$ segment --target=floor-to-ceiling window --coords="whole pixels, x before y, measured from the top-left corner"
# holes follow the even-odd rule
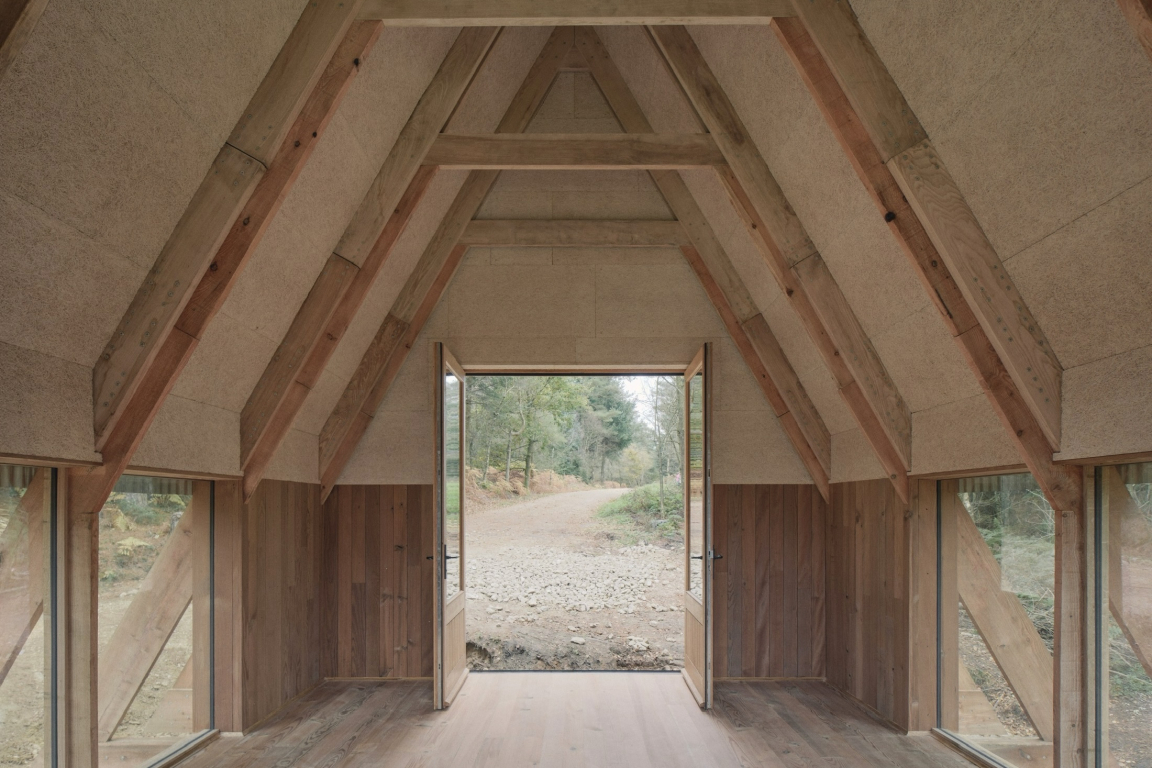
[[[55,539],[55,471],[50,468],[0,464],[0,766],[53,766],[54,686],[53,618],[54,572],[52,553]]]
[[[204,481],[126,475],[120,479],[101,511],[99,526],[99,641],[97,733],[103,758],[139,763],[211,727],[211,547],[212,483]]]
[[[939,484],[940,556],[940,728],[1014,766],[1051,762],[1053,730],[1053,662],[1055,531],[1055,515],[1031,475],[1018,474],[943,481]]]
[[[1096,502],[1090,539],[1095,568],[1092,584],[1095,628],[1093,664],[1097,711],[1094,740],[1095,765],[1152,768],[1152,463],[1097,467],[1096,474]]]

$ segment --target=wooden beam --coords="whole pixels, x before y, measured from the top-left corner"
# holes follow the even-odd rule
[[[1079,470],[1053,464],[1051,445],[976,317],[948,267],[912,209],[860,118],[802,22],[797,19],[778,19],[772,26],[864,185],[934,303],[1028,467],[1055,509],[1078,503],[1081,497]]]
[[[681,224],[676,221],[650,220],[472,220],[466,227],[459,242],[471,246],[572,247],[647,247],[662,246],[679,247],[690,242]]]
[[[1086,659],[1088,618],[1090,614],[1088,601],[1087,512],[1094,504],[1094,479],[1091,468],[1080,468],[1089,476],[1084,484],[1085,496],[1081,505],[1055,512],[1054,625],[1052,703],[1049,710],[1052,718],[1054,764],[1059,768],[1084,765],[1086,735],[1090,728],[1087,719],[1087,704],[1093,693],[1086,688]]]
[[[545,26],[679,24],[766,24],[773,15],[793,16],[794,12],[787,0],[624,0],[608,3],[597,0],[367,0],[361,12],[362,18],[382,19],[390,26]]]
[[[190,507],[181,518],[170,535],[99,657],[99,694],[98,739],[109,742],[191,601],[193,588],[194,528],[195,509]]]
[[[191,548],[191,585],[192,651],[186,666],[191,668],[184,687],[191,688],[193,731],[197,732],[212,727],[213,664],[213,553],[213,482],[206,480],[195,480],[192,496],[185,514],[192,517]],[[229,631],[230,627],[222,626],[218,630],[223,633]],[[188,669],[180,677],[184,679]]]
[[[414,109],[329,260],[329,266],[321,274],[273,358],[249,398],[241,414],[241,462],[245,473],[244,498],[250,498],[304,403],[430,185],[436,169],[421,167],[421,161],[463,96],[499,33],[499,28],[474,28],[461,31]]]
[[[250,197],[234,219],[211,263],[207,265],[169,334],[152,337],[163,336],[149,365],[140,365],[128,404],[111,415],[98,442],[104,462],[96,467],[70,469],[68,502],[73,515],[85,511],[98,514],[202,336],[206,326],[227,297],[238,276],[303,167],[358,70],[361,58],[367,55],[382,29],[378,22],[351,22],[346,6],[337,14],[331,5],[311,5],[306,9],[244,114],[289,119],[284,111],[301,91],[308,97],[280,141],[278,149]],[[234,133],[235,140],[257,152],[266,148],[275,130],[253,139],[243,120]],[[343,34],[344,39],[338,50],[325,58],[320,43],[330,37],[333,46]],[[301,82],[312,82],[309,68],[317,69],[314,86],[303,91]]]
[[[718,172],[773,274],[837,380],[842,395],[903,501],[910,500],[907,473],[911,465],[911,418],[909,410],[859,322],[748,133],[739,116],[684,26],[650,27],[650,34],[729,164]]]
[[[356,2],[309,4],[192,199],[94,367],[93,371],[94,429],[100,448],[161,350],[163,344],[237,221],[244,227],[241,212],[283,146],[283,142],[351,24],[359,7]]]
[[[321,332],[327,325],[357,272],[356,266],[336,254],[331,254],[281,342],[241,412],[241,467],[244,471],[254,461],[262,468],[267,465],[280,441],[261,441],[280,411],[287,410],[294,416],[311,388],[297,380],[305,359],[311,354]],[[290,421],[279,430],[281,439],[290,426]],[[295,408],[281,408],[286,403],[294,404]],[[261,451],[253,452],[259,446]]]
[[[425,157],[424,164],[453,169],[496,169],[513,168],[535,170],[570,169],[606,169],[629,168],[667,169],[722,165],[725,161],[709,135],[703,134],[670,135],[664,134],[633,135],[609,134],[538,134],[470,135],[441,134]]]
[[[871,45],[849,4],[832,0],[805,0],[794,3],[800,20],[841,89],[863,131],[868,135],[881,162],[885,163],[910,206],[1015,383],[1019,395],[1038,422],[1052,450],[1058,450],[1060,442],[1062,368],[1051,347],[965,199],[885,65]]]
[[[321,432],[319,444],[319,456],[322,500],[327,498],[373,417],[427,319],[467,249],[458,240],[481,205],[499,172],[484,170],[470,173],[410,275]],[[573,45],[572,30],[556,29],[547,41],[497,127],[497,133],[519,133],[525,129],[544,98]]]
[[[1149,58],[1152,59],[1152,0],[1118,0],[1122,12],[1135,32],[1136,36]]]
[[[826,501],[830,495],[831,437],[824,423],[728,256],[680,175],[674,171],[654,171],[652,177],[693,244],[681,249],[715,307],[743,358],[756,379],[798,454]],[[638,134],[651,132],[651,125],[596,33],[590,28],[577,28],[576,40],[598,84],[625,131]]]
[[[955,520],[957,543],[957,581],[960,597],[987,647],[1031,722],[1044,741],[1053,739],[1053,657],[1017,597],[1001,588],[1000,567],[971,518],[962,505],[955,505]]]
[[[4,619],[0,624],[0,686],[4,680],[42,614],[44,594],[45,525],[47,521],[45,506],[50,488],[50,468],[41,468],[36,470],[28,486],[15,507],[0,538],[0,614]]]
[[[47,5],[48,0],[8,0],[0,5],[0,79],[4,75],[17,56],[31,34]]]
[[[97,712],[98,602],[99,566],[98,559],[99,507],[93,510],[89,498],[74,499],[75,478],[86,477],[82,469],[71,469],[58,472],[58,524],[57,559],[59,591],[56,596],[57,680],[58,722],[62,730],[59,746],[61,764],[70,768],[98,768]]]

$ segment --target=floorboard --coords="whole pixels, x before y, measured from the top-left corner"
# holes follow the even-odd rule
[[[716,707],[710,714],[700,711],[678,673],[617,672],[473,673],[448,711],[432,712],[431,684],[423,681],[329,681],[307,693],[250,735],[229,740],[183,761],[182,768],[323,768],[472,766],[643,767],[733,768],[746,766],[840,768],[871,766],[890,768],[969,765],[960,757],[932,739],[903,736],[824,683],[809,681],[727,681],[716,684]]]

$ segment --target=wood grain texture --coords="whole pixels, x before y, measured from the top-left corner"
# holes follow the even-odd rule
[[[1055,669],[1048,668],[1054,675],[1051,690],[1052,699],[1050,707],[1054,765],[1067,768],[1085,765],[1086,738],[1089,729],[1086,720],[1088,698],[1093,695],[1085,686],[1085,672],[1086,633],[1089,617],[1087,582],[1088,578],[1088,562],[1086,542],[1087,510],[1093,507],[1094,499],[1087,495],[1094,492],[1094,481],[1084,483],[1086,496],[1076,508],[1057,511],[1055,528],[1054,645],[1052,657]],[[1090,475],[1092,468],[1086,467],[1082,471]]]
[[[935,481],[919,480],[916,484],[909,512],[908,536],[909,556],[909,619],[908,623],[909,639],[908,681],[909,699],[908,729],[912,731],[926,731],[937,726],[936,712],[937,664],[938,651],[937,638],[937,593],[938,585],[937,562],[937,517],[936,510],[937,490]]]
[[[99,759],[97,734],[98,694],[97,662],[98,656],[98,578],[99,506],[93,509],[90,489],[76,489],[76,478],[89,478],[88,471],[78,468],[60,471],[57,491],[59,499],[57,556],[58,582],[61,588],[57,610],[60,642],[58,646],[58,721],[61,725],[60,762],[72,768],[97,768]]]
[[[927,134],[860,26],[854,12],[848,3],[835,0],[792,0],[796,14],[805,26],[852,105],[862,124],[885,161],[927,138]]]
[[[569,247],[625,247],[680,246],[690,244],[687,235],[679,222],[656,220],[474,220],[469,222],[459,240],[461,244],[472,246]]]
[[[378,22],[355,22],[332,58],[283,141],[279,150],[229,230],[211,263],[194,288],[172,331],[164,338],[156,357],[143,374],[140,383],[119,418],[115,419],[98,439],[105,465],[110,465],[106,475],[114,483],[195,349],[208,324],[222,305],[318,142],[359,67],[358,61],[367,55],[383,27]],[[98,505],[104,503],[97,493]]]
[[[376,336],[322,429],[319,442],[319,456],[322,496],[327,498],[423,327],[463,257],[467,247],[459,244],[459,238],[479,208],[497,176],[497,171],[471,171],[397,297]],[[573,45],[572,30],[556,29],[544,45],[497,127],[497,133],[520,133],[526,128],[546,94]]]
[[[776,19],[772,26],[879,211],[887,217],[890,230],[907,255],[910,262],[1000,418],[1014,444],[1055,509],[1079,502],[1079,474],[1053,465],[1051,443],[989,339],[952,274],[903,192],[837,79],[801,19]]]
[[[205,480],[198,480],[193,482],[193,494],[185,515],[192,514],[191,588],[192,652],[181,675],[172,689],[191,689],[186,695],[191,698],[192,712],[192,731],[197,732],[211,728],[214,670],[212,661],[214,650],[212,638],[213,626],[213,572],[212,568],[213,542],[213,482]]]
[[[902,728],[909,727],[909,651],[908,508],[897,496],[889,481],[871,481],[833,484],[827,524],[827,681]]]
[[[819,681],[717,682],[714,711],[701,712],[679,675],[656,673],[472,673],[452,708],[438,712],[431,709],[431,685],[424,681],[328,681],[295,702],[254,733],[192,757],[182,764],[192,768],[267,768],[287,764],[346,768],[369,764],[377,766],[627,766],[637,768],[709,768],[822,766],[912,768],[967,766],[971,764],[926,734],[906,736],[888,727],[829,686]]]
[[[407,121],[321,275],[317,279],[309,298],[298,312],[293,324],[245,407],[241,427],[242,465],[245,471],[245,495],[250,496],[328,362],[431,183],[435,170],[421,168],[421,160],[461,99],[497,35],[498,29],[476,28],[461,31]]]
[[[716,166],[726,162],[708,134],[653,134],[649,135],[591,134],[534,134],[476,135],[441,134],[424,157],[424,164],[449,169],[502,169],[547,170],[580,169],[586,170],[631,168],[668,169]]]
[[[256,448],[273,422],[277,411],[284,401],[293,382],[297,381],[304,362],[311,353],[323,328],[327,325],[357,272],[357,267],[336,254],[332,254],[324,266],[277,349],[241,412],[240,429],[241,468],[247,470]],[[260,458],[260,465],[252,467],[252,474],[262,475],[272,453],[264,450]],[[290,426],[290,421],[281,427],[279,435],[273,435],[271,441],[277,445]]]
[[[862,398],[844,399],[869,440],[903,499],[907,499],[907,471],[910,466],[910,412],[859,323],[764,160],[738,114],[685,28],[679,26],[650,27],[651,37],[729,163],[717,172],[767,263],[843,392],[854,383]],[[823,278],[809,286],[808,279]]]
[[[1017,387],[1019,393],[1040,424],[1053,450],[1060,446],[1062,368],[1035,317],[1030,311],[958,187],[930,142],[926,140],[901,152],[887,163],[889,168],[940,255],[945,262]]]
[[[433,598],[433,562],[433,542],[424,540],[423,516],[432,516],[432,486],[360,486],[340,485],[323,504],[322,587],[324,591],[322,673],[325,677],[431,677],[432,613],[423,609]]]
[[[244,730],[243,718],[243,592],[246,550],[243,545],[243,522],[244,512],[240,480],[216,480],[214,484],[214,583],[215,591],[213,607],[215,627],[214,667],[214,715],[217,728],[225,733]]]
[[[119,419],[175,324],[230,235],[233,241],[227,253],[229,263],[219,279],[210,279],[195,306],[209,305],[188,323],[201,326],[190,334],[197,338],[231,286],[231,281],[245,262],[311,150],[311,142],[305,142],[303,152],[296,141],[284,152],[289,130],[300,126],[302,110],[307,101],[314,109],[307,118],[313,139],[326,123],[350,76],[328,71],[336,79],[323,81],[324,91],[315,93],[337,49],[355,19],[359,1],[308,5],[172,233],[93,369],[94,429],[99,450],[112,426]],[[249,211],[245,210],[264,174],[279,159],[281,167]],[[380,30],[359,26],[354,42],[369,47]],[[234,232],[236,222],[248,231]]]
[[[47,5],[47,0],[11,0],[0,6],[0,78],[2,78],[17,56],[34,29]]]
[[[314,2],[307,5],[285,43],[230,134],[228,144],[261,162],[266,167],[271,163],[273,155],[281,146],[286,133],[297,117],[306,99],[313,90],[326,66],[357,16],[361,0],[349,0],[345,2]]]
[[[241,677],[240,724],[247,730],[320,681],[320,638],[321,510],[318,485],[277,481],[262,482],[249,502],[243,506],[241,532],[244,551],[241,619],[243,627]]]
[[[821,256],[816,254],[791,268],[803,286],[822,324],[828,331],[850,370],[854,380],[877,419],[889,443],[895,448],[905,471],[911,468],[911,413],[885,368],[881,359]]]
[[[767,24],[774,15],[789,16],[794,12],[787,0],[640,0],[607,3],[599,0],[580,0],[573,2],[526,0],[433,0],[366,0],[361,12],[361,18],[383,19],[391,26],[472,26],[476,25],[533,26],[678,24]]]
[[[790,266],[818,252],[765,162],[740,117],[686,29],[681,26],[650,27],[650,33],[697,112],[728,162],[732,172],[750,198],[766,227],[765,235],[771,237]]]
[[[1152,0],[1118,0],[1123,13],[1149,58],[1152,59]]]
[[[831,464],[830,434],[760,313],[750,293],[683,179],[675,171],[653,171],[650,175],[692,243],[681,249],[783,427],[798,455],[823,496],[827,499]],[[590,71],[624,130],[629,133],[645,133],[653,131],[650,123],[594,30],[579,27],[575,33],[576,46],[588,63]]]
[[[461,99],[499,33],[496,27],[481,27],[462,30],[419,100],[334,251],[355,264],[363,264],[413,179],[425,156]]]
[[[827,504],[810,485],[742,485],[717,484],[713,486],[713,522],[716,552],[724,557],[715,564],[714,598],[716,602],[713,666],[717,678],[822,677],[824,673],[824,625],[825,565],[823,550]]]
[[[209,268],[210,263],[265,170],[262,163],[226,144],[216,158],[136,294],[93,368],[94,430],[96,435],[105,436],[111,423],[121,415],[144,374],[157,356],[161,345],[191,297],[191,290]]]

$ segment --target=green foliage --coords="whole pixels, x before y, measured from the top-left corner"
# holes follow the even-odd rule
[[[105,516],[114,511],[121,513],[134,525],[153,526],[170,521],[182,514],[190,498],[174,494],[153,494],[113,492],[105,506]]]
[[[683,541],[683,499],[680,485],[672,478],[665,478],[663,499],[663,512],[661,512],[661,497],[659,483],[652,483],[632,490],[600,507],[596,516],[624,526],[637,536],[652,536],[674,541]]]
[[[632,442],[636,428],[635,407],[617,377],[533,376],[481,376],[468,378],[467,405],[468,465],[484,473],[490,467],[501,469],[509,480],[513,468],[523,468],[530,486],[532,471],[550,469],[559,473],[577,476],[586,481],[604,481],[611,462]]]

